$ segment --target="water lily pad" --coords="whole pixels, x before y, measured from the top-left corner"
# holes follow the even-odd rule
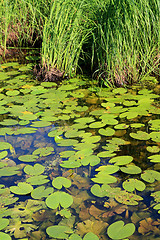
[[[44,122],[46,121],[37,121],[35,122],[34,122],[30,125],[33,127],[46,127],[51,125],[51,122],[46,122],[48,121]]]
[[[100,163],[100,158],[98,156],[91,154],[93,155],[85,156],[86,157],[82,158],[81,163],[83,166],[87,166],[89,163],[91,166],[95,166]]]
[[[10,187],[10,191],[16,194],[21,195],[26,195],[30,193],[32,193],[30,192],[34,189],[33,188],[31,185],[24,182],[20,182],[19,181],[18,186],[12,186]]]
[[[155,180],[160,181],[160,173],[156,171],[152,170],[145,170],[144,173],[141,174],[141,178],[147,182],[152,183],[156,182],[155,181]]]
[[[93,122],[96,120],[92,117],[83,117],[81,118],[75,119],[74,121],[79,123],[83,123],[84,124]]]
[[[91,232],[89,232],[86,234],[85,235],[83,238],[83,240],[99,240],[98,236]]]
[[[5,176],[11,176],[16,175],[20,172],[18,170],[20,169],[17,167],[4,167],[0,169],[0,177]]]
[[[123,188],[129,192],[133,192],[134,190],[143,191],[144,191],[145,187],[146,188],[145,184],[141,181],[136,179],[129,179],[123,182]]]
[[[38,176],[34,176],[27,178],[26,182],[31,184],[32,185],[41,185],[46,183],[49,182],[49,178],[48,180],[46,175],[36,175]]]
[[[72,233],[68,239],[69,240],[82,240],[82,238],[77,234],[73,233],[73,235]]]
[[[66,151],[60,152],[60,157],[63,158],[67,158],[75,154],[75,151],[71,150],[72,151]]]
[[[5,158],[8,154],[8,152],[7,151],[4,151],[0,152],[0,159],[1,159]]]
[[[117,154],[112,152],[114,151],[110,151],[106,150],[108,151],[102,151],[96,155],[101,158],[108,158],[112,157],[116,155]]]
[[[40,157],[45,156],[47,156],[54,153],[54,148],[52,147],[45,147],[43,148],[39,148],[35,150],[32,154],[35,155],[39,155]]]
[[[71,206],[73,202],[73,200],[72,196],[65,192],[58,192],[60,191],[53,193],[47,197],[46,201],[46,205],[50,208],[52,209],[56,209],[60,206],[59,205],[63,207],[63,208],[67,208]]]
[[[117,178],[108,174],[104,172],[103,174],[103,172],[99,172],[96,176],[95,174],[95,178],[91,178],[92,181],[97,183],[104,184],[109,184],[117,182]]]
[[[0,232],[0,238],[4,240],[11,240],[11,239],[10,235],[2,232]]]
[[[81,166],[81,162],[79,161],[73,160],[71,161],[63,161],[60,165],[61,167],[66,168],[77,168]]]
[[[160,143],[160,132],[154,132],[150,133],[151,140],[155,142]]]
[[[129,125],[132,127],[130,128],[140,128],[146,126],[144,124],[140,123],[133,123]]]
[[[6,92],[6,95],[11,96],[17,96],[20,92],[17,90],[10,90]]]
[[[160,150],[160,148],[157,146],[149,146],[146,148],[148,152],[154,153],[158,153]]]
[[[122,191],[118,194],[116,194],[115,199],[120,203],[128,205],[138,205],[138,201],[142,201],[143,199],[141,196],[131,193],[124,191]]]
[[[109,128],[103,129],[104,128],[99,129],[99,131],[98,132],[102,135],[107,136],[111,136],[115,134],[115,130],[111,128],[107,127]]]
[[[110,160],[109,159],[109,163],[114,163],[116,165],[120,165],[118,166],[123,165],[125,165],[133,161],[133,157],[131,156],[119,156],[115,157]]]
[[[69,146],[76,145],[78,142],[78,140],[74,139],[61,139],[57,144],[60,146]]]
[[[68,239],[69,234],[73,233],[73,231],[67,226],[62,226],[54,225],[56,226],[51,226],[46,229],[47,234],[51,237],[57,239]]]
[[[34,155],[22,155],[18,157],[19,160],[25,162],[32,162],[36,161],[39,157],[40,156]]]
[[[120,220],[121,221],[117,221],[113,223],[108,227],[107,232],[108,236],[112,239],[116,240],[120,240],[128,237],[132,235],[135,231],[135,225],[133,223],[129,223],[125,225],[124,226],[124,222]]]
[[[123,123],[122,124],[118,124],[113,127],[116,129],[126,129],[130,126]]]
[[[53,193],[54,189],[51,187],[44,188],[46,187],[44,186],[40,186],[36,188],[31,192],[31,197],[35,199],[39,199],[46,198],[51,194]]]
[[[97,122],[94,122],[89,125],[89,128],[100,128],[105,126],[107,124],[100,121]]]
[[[142,172],[141,168],[137,166],[133,165],[128,165],[124,167],[121,167],[120,169],[121,171],[128,174],[138,174]]]
[[[13,119],[5,119],[1,122],[0,123],[1,125],[12,126],[19,124],[18,123],[18,121]]]
[[[25,166],[24,171],[26,173],[29,175],[39,175],[44,172],[45,168],[45,167],[40,164],[36,163],[38,164],[33,165],[35,166],[27,165]]]
[[[37,118],[37,116],[30,112],[24,112],[23,115],[20,115],[19,118],[27,121],[32,120],[36,120]]]
[[[106,189],[110,188],[109,187],[109,185],[105,184],[104,184],[101,186],[97,184],[94,184],[91,188],[91,193],[94,195],[98,197],[102,197],[101,198],[106,196]]]
[[[150,156],[147,158],[150,159],[150,162],[159,163],[160,161],[160,155],[158,154]]]
[[[4,229],[9,223],[9,219],[4,218],[0,218],[0,230]]]
[[[149,140],[150,139],[150,135],[148,133],[141,131],[137,131],[137,133],[130,133],[130,136],[135,139],[140,140]]]
[[[69,188],[71,185],[71,181],[68,179],[64,177],[55,177],[57,178],[53,179],[52,184],[55,188],[60,189],[64,186],[65,188]]]

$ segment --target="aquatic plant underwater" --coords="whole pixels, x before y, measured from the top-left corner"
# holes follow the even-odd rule
[[[39,46],[41,50],[41,67],[53,72],[55,69],[59,70],[62,74],[70,77],[75,75],[78,71],[89,70],[97,80],[104,82],[106,86],[121,86],[136,83],[150,74],[159,77],[159,45],[160,41],[159,37],[160,9],[158,0],[123,1],[115,0],[81,1],[57,0],[53,1],[47,0],[29,0],[25,1],[13,0],[3,0],[0,4],[0,20],[1,24],[0,37],[0,46],[5,51],[7,46]]]

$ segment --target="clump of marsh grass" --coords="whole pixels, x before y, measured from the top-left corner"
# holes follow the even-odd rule
[[[94,65],[97,66],[96,71],[106,84],[111,85],[124,85],[128,83],[131,84],[138,81],[146,75],[154,71],[159,61],[155,61],[159,50],[159,20],[160,12],[158,0],[142,0],[138,1],[118,0],[107,1],[99,0],[97,3],[97,12],[94,16],[95,27],[93,32],[94,60]]]
[[[85,22],[86,20],[83,14],[83,10],[86,6],[86,3],[84,1],[78,2],[80,1],[60,0],[54,0],[54,1],[50,9],[49,17],[45,17],[45,20],[43,29],[42,52],[41,50],[42,56],[42,66],[48,66],[48,71],[51,68],[56,68],[68,75],[69,77],[74,75],[76,72],[78,67],[78,63],[84,42],[86,41],[88,34],[88,30],[85,26]]]

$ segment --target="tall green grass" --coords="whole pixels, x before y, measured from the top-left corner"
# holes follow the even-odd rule
[[[49,68],[56,68],[63,72],[69,76],[73,76],[81,66],[81,62],[85,65],[90,66],[94,77],[102,81],[108,86],[132,84],[142,79],[148,74],[155,74],[159,75],[159,65],[160,54],[159,50],[160,38],[160,4],[159,0],[94,0],[90,1],[84,0],[81,1],[77,0],[72,1],[68,0],[2,0],[0,4],[0,45],[5,51],[8,39],[10,36],[10,45],[12,40],[12,36],[16,36],[16,41],[12,43],[21,46],[34,45],[38,38],[41,43],[41,65]]]
[[[160,5],[159,0],[141,0],[137,1],[133,0],[115,0],[109,1],[97,0],[97,12],[94,21],[96,26],[93,32],[93,42],[95,58],[94,59],[95,68],[96,70],[104,81],[109,84],[125,85],[127,82],[132,83],[138,81],[146,75],[154,71],[157,67],[158,61],[156,63],[156,57],[159,52],[160,34],[159,36],[160,10]]]

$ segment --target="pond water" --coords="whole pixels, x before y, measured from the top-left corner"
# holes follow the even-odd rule
[[[93,85],[91,81],[83,77],[79,77],[68,80],[59,85],[49,82],[38,83],[32,76],[30,71],[33,64],[20,65],[16,62],[2,64],[0,68],[0,78],[1,82],[0,95],[0,221],[0,239],[42,240],[47,239],[93,240],[100,239],[122,239],[139,240],[160,239],[160,154],[160,122],[159,93],[152,90],[144,89],[135,86],[131,89],[120,88],[111,90]]]

